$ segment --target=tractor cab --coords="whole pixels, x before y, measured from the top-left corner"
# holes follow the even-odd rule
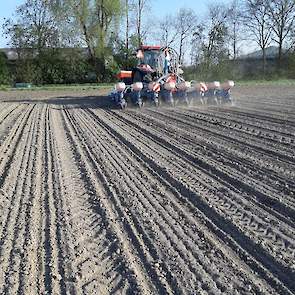
[[[135,72],[139,70],[144,74],[144,72],[149,73],[153,73],[152,76],[153,80],[158,79],[169,74],[175,75],[179,76],[183,74],[183,72],[180,68],[178,60],[178,55],[175,50],[169,47],[153,46],[143,45],[137,50],[138,66],[132,70]],[[135,73],[132,75],[136,77]]]
[[[162,59],[161,56],[163,52],[160,46],[150,46],[142,45],[137,51],[137,55],[138,63],[137,67],[133,68],[132,73],[132,78],[133,82],[150,82],[154,80],[160,76],[161,74],[163,66],[161,64]]]
[[[162,51],[160,46],[142,46],[137,50],[138,65],[143,64],[148,65],[154,70],[160,69],[159,68],[159,62],[161,58]]]
[[[137,51],[136,56],[138,60],[138,65],[131,70],[133,71],[121,71],[117,76],[119,79],[129,85],[131,83],[141,82],[148,83],[152,81],[155,81],[168,74],[173,74],[180,75],[180,69],[178,63],[178,58],[177,54],[173,49],[166,47],[156,46],[142,45]]]
[[[148,50],[150,51],[145,51],[143,61],[143,63],[148,65],[152,67],[150,68],[156,69],[158,65],[159,52],[154,50]]]

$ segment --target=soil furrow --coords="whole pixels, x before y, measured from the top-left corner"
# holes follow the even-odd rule
[[[188,213],[184,213],[184,214],[175,217],[175,221],[171,222],[172,228],[172,232],[174,226],[175,228],[178,222],[177,220],[181,220]],[[183,235],[182,239],[185,241],[188,238],[189,234],[189,229],[186,229],[186,223],[179,225],[179,229],[182,228],[182,230],[186,232],[186,239]],[[168,205],[164,210],[163,208],[164,215],[159,219],[163,220],[167,220],[167,214],[165,218],[165,212],[166,214]],[[197,236],[197,240],[192,241],[192,244],[196,246],[198,243],[198,238]],[[153,202],[151,206],[157,207],[156,203],[160,202],[160,198],[157,202]],[[158,207],[157,212],[156,214],[160,214],[161,210],[162,209]],[[123,156],[123,152],[120,152],[120,154],[125,160],[126,162],[126,158],[127,157]],[[155,217],[154,218],[150,217],[153,219],[153,227],[156,222]],[[197,224],[194,224],[194,228],[197,228],[201,226]],[[211,265],[212,267],[212,261],[208,263],[207,262],[207,266]],[[140,211],[136,213],[138,217],[138,215],[143,214]],[[191,237],[196,236],[196,234],[195,233],[191,233]],[[147,180],[144,183],[148,183],[152,181]],[[150,191],[152,191],[152,188],[146,188]],[[146,220],[143,220],[143,223],[146,223]],[[137,177],[133,177],[133,182],[134,180]],[[149,198],[148,194],[147,196],[146,194],[146,198]],[[170,208],[171,204],[169,201],[169,206]],[[220,257],[219,259],[219,263],[221,263]],[[138,199],[138,192],[136,195]],[[174,214],[175,216],[175,210],[173,210]],[[153,231],[157,231],[154,228],[153,229]],[[169,251],[169,256],[171,252],[172,251]],[[210,273],[210,272],[207,268],[208,273]],[[89,119],[87,119],[87,122],[89,122]],[[143,176],[141,174],[141,180]],[[196,255],[194,259],[197,259]],[[111,149],[107,149],[105,150],[109,150]],[[179,243],[180,242],[176,243],[179,244]],[[190,256],[187,254],[186,254],[186,255]],[[141,185],[144,186],[143,184]],[[138,202],[137,205],[138,207]],[[191,263],[193,262],[188,262]]]
[[[254,116],[252,121],[244,112],[239,113],[238,111],[235,112],[231,110],[217,109],[211,109],[205,111],[199,108],[197,111],[199,115],[200,114],[209,116],[212,118],[216,118],[224,120],[224,124],[240,126],[238,124],[249,126],[249,128],[258,128],[263,130],[266,132],[274,133],[274,135],[278,135],[278,133],[281,137],[290,136],[294,136],[295,131],[287,127],[285,123],[276,125],[272,123],[269,123],[265,120],[260,119],[259,116]],[[187,112],[191,114],[195,114],[197,110],[193,109],[186,109],[185,113]]]
[[[31,157],[34,157],[34,150],[30,148],[34,142],[34,133],[36,129],[36,124],[33,119],[36,109],[30,113],[30,120],[26,130],[27,138],[24,138],[24,144],[23,149],[16,150],[24,155],[22,159],[20,168],[19,169],[19,174],[9,174],[5,180],[8,182],[14,182],[15,178],[10,179],[10,176],[14,177],[18,177],[19,181],[13,191],[6,191],[7,195],[11,195],[11,201],[6,220],[4,224],[1,239],[3,242],[0,249],[0,256],[4,258],[1,264],[2,264],[3,283],[1,285],[3,288],[2,292],[5,294],[16,293],[19,283],[18,279],[19,265],[24,253],[24,250],[19,243],[21,243],[23,238],[23,229],[24,231],[23,223],[25,216],[24,206],[29,206],[26,199],[29,197],[31,185],[31,177],[26,177],[26,173],[31,171],[32,165]]]
[[[250,179],[258,180],[265,183],[268,187],[272,185],[272,188],[275,189],[275,196],[283,192],[285,200],[286,194],[292,194],[295,189],[295,183],[292,179],[292,173],[286,173],[286,169],[283,170],[279,167],[274,171],[265,166],[265,162],[260,159],[258,155],[255,158],[252,151],[251,156],[245,155],[245,150],[240,149],[236,150],[232,146],[225,142],[217,142],[211,138],[206,139],[206,137],[201,135],[189,132],[184,122],[175,126],[175,121],[165,122],[165,123],[157,118],[148,116],[145,120],[148,120],[151,124],[153,121],[153,128],[168,135],[175,142],[184,146],[192,152],[197,151],[202,151],[203,156],[209,156],[210,160],[216,160],[216,166],[224,164],[234,169],[233,175],[243,173],[243,178],[249,175]],[[258,161],[262,163],[257,172]],[[268,176],[268,178],[263,177],[262,173]],[[138,120],[138,115],[136,115],[136,119]],[[292,170],[291,166],[289,170]]]
[[[233,130],[248,135],[253,135],[261,139],[282,147],[283,148],[288,150],[294,148],[295,145],[292,141],[295,133],[288,133],[276,130],[270,130],[262,126],[257,126],[250,124],[246,121],[240,121],[234,120],[229,117],[225,118],[221,116],[219,116],[215,113],[211,114],[207,114],[206,112],[197,111],[189,109],[188,110],[183,108],[184,109],[178,110],[173,112],[173,114],[177,114],[180,118],[184,118],[187,122],[188,121],[194,122],[200,119],[204,120],[209,123],[222,127],[229,132]]]
[[[18,294],[33,294],[42,293],[39,284],[40,275],[39,262],[42,258],[37,250],[39,246],[41,235],[39,235],[40,229],[40,223],[42,220],[41,211],[42,213],[42,191],[41,187],[42,179],[42,163],[44,135],[43,130],[45,115],[45,107],[43,106],[38,108],[38,117],[34,119],[38,124],[35,139],[36,141],[33,147],[35,151],[35,159],[31,159],[33,162],[32,176],[30,192],[30,197],[26,204],[25,231],[25,238],[22,247],[25,250],[20,265]]]
[[[246,149],[241,144],[235,147],[231,142],[221,141],[206,136],[206,133],[201,133],[199,134],[190,132],[184,122],[175,126],[175,121],[171,119],[170,121],[162,121],[158,118],[143,115],[138,118],[138,113],[128,113],[136,120],[148,121],[150,125],[158,131],[156,132],[163,132],[169,136],[173,141],[183,145],[186,148],[193,152],[201,152],[206,157],[213,160],[216,159],[217,162],[223,161],[223,163],[219,163],[218,165],[225,163],[227,167],[229,165],[235,169],[237,173],[249,174],[251,178],[255,178],[260,181],[265,182],[268,186],[273,185],[273,187],[279,190],[275,193],[278,194],[283,191],[285,196],[290,193],[293,194],[295,183],[292,179],[294,175],[292,165],[283,164],[273,165],[278,160],[265,154],[260,153],[256,155],[254,150]],[[271,182],[260,174],[265,171],[265,175],[272,179]],[[264,160],[267,156],[267,162]],[[256,169],[259,164],[259,170]],[[162,117],[158,115],[157,117]],[[151,127],[146,128],[151,129]]]
[[[105,91],[96,90],[71,93],[64,91],[3,91],[0,106],[0,294],[88,294],[141,294],[145,295],[158,294],[262,294],[295,294],[295,117],[294,86],[267,85],[258,87],[239,86],[232,89],[233,104],[203,105],[197,98],[189,107],[179,102],[172,108],[163,103],[159,108],[147,104],[142,108],[113,109]]]
[[[23,249],[23,253],[22,258],[18,267],[19,269],[19,286],[17,292],[19,294],[30,294],[37,293],[36,283],[38,279],[37,263],[38,259],[35,250],[38,244],[38,239],[39,237],[34,234],[38,231],[38,222],[40,219],[40,195],[38,192],[40,183],[39,181],[40,174],[42,162],[41,159],[43,151],[38,148],[42,143],[42,133],[40,127],[44,118],[43,108],[38,108],[38,112],[34,119],[36,126],[35,130],[33,134],[34,138],[32,145],[34,153],[30,159],[32,166],[30,183],[31,183],[28,193],[29,194],[28,199],[24,202],[24,206],[21,206],[23,211],[25,211],[23,234],[24,239],[19,247]],[[18,242],[20,242],[20,233],[18,233]],[[36,173],[39,177],[35,177]],[[32,218],[33,215],[36,218]]]
[[[71,260],[72,268],[72,285],[79,294],[85,294],[94,293],[99,289],[101,294],[116,293],[128,293],[132,286],[132,280],[124,273],[128,268],[122,256],[112,253],[120,250],[113,233],[111,232],[108,220],[98,198],[102,198],[106,196],[95,195],[95,189],[92,184],[88,179],[80,163],[80,156],[73,151],[72,144],[67,137],[70,136],[56,127],[56,132],[59,167],[61,168],[60,177],[63,184],[62,193],[68,212],[65,216],[67,233],[71,241],[70,245],[75,251]],[[57,127],[63,124],[60,117],[55,116],[55,123]],[[133,291],[137,289],[133,285]]]
[[[30,135],[27,131],[27,124],[34,108],[29,108],[23,115],[20,119],[18,125],[12,131],[5,143],[2,147],[3,148],[1,152],[3,156],[0,163],[0,172],[1,170],[0,184],[2,195],[1,205],[2,209],[1,220],[1,237],[3,237],[5,229],[7,228],[9,216],[11,213],[11,209],[13,209],[13,202],[17,196],[11,192],[15,189],[14,185],[15,177],[22,172],[24,155],[28,148],[28,146],[23,146],[24,142],[26,142]],[[16,156],[19,155],[19,151],[21,149],[20,158]],[[7,180],[7,178],[12,178],[12,181]],[[12,171],[11,167],[15,167]],[[3,238],[1,238],[1,239],[3,243]]]
[[[133,173],[128,177],[125,177],[130,174],[128,168],[125,172],[124,165],[126,168],[126,158],[122,155],[124,155],[123,151],[119,152],[119,147],[115,149],[119,154],[114,154],[110,159],[106,160],[109,164],[114,159],[120,159],[120,157],[124,157],[125,160],[123,165],[117,162],[114,165],[114,169],[120,173],[120,168],[122,170],[120,178],[123,178],[125,183],[130,183],[130,187],[137,197],[135,203],[136,201],[137,206],[143,206],[140,208],[136,208],[140,211],[135,214],[138,219],[141,213],[140,209],[147,213],[154,221],[153,227],[151,230],[166,235],[163,239],[169,241],[169,248],[166,250],[169,251],[169,255],[176,257],[181,257],[183,256],[186,261],[186,256],[191,258],[191,254],[192,248],[187,254],[183,253],[188,246],[184,245],[182,241],[184,238],[179,237],[179,233],[174,228],[177,222],[173,220],[168,229],[166,223],[158,224],[157,220],[155,216],[161,214],[161,207],[157,207],[157,203],[152,201],[146,202],[152,197],[146,192],[151,191],[151,187],[146,187],[146,183],[148,183],[148,179],[144,184],[140,180],[136,186],[136,179],[141,179],[142,177],[142,172],[139,174],[132,175]],[[185,262],[186,263],[180,262],[183,270],[186,265],[192,264],[195,259],[192,259]],[[202,265],[198,265],[188,271],[196,272],[197,269],[199,273],[202,269]],[[168,218],[165,209],[161,220],[165,220],[169,224]],[[110,150],[110,146],[101,146],[105,150]],[[174,250],[174,248],[182,247],[181,253],[176,249]],[[146,218],[139,222],[142,223],[140,224],[146,223]],[[159,209],[153,213],[150,212],[156,208]],[[206,272],[203,271],[203,276],[207,277],[206,276]],[[102,145],[101,140],[96,143]],[[182,283],[184,283],[185,278],[181,279]],[[160,259],[164,261],[167,260],[167,256],[166,259]],[[173,237],[169,238],[172,233]],[[123,190],[120,194],[124,194]],[[176,251],[175,255],[172,251]],[[140,203],[137,202],[141,199]],[[131,196],[134,194],[128,194]],[[217,292],[215,289],[215,293]],[[177,242],[175,241],[180,240]]]
[[[153,138],[155,142],[162,141],[169,142],[171,146],[177,147],[198,159],[203,159],[211,166],[210,170],[214,171],[218,168],[217,176],[221,173],[226,181],[236,186],[239,190],[242,189],[247,193],[253,194],[260,204],[282,213],[282,219],[287,214],[293,217],[292,209],[294,202],[294,192],[295,184],[292,179],[279,177],[274,175],[271,176],[272,180],[261,176],[262,169],[258,171],[252,163],[249,165],[247,161],[243,157],[239,163],[236,155],[232,164],[233,155],[223,151],[219,151],[221,145],[212,145],[211,141],[204,142],[203,138],[192,134],[184,129],[180,130],[173,126],[171,123],[158,121],[158,119],[143,116],[144,125],[150,125],[154,121],[157,123],[142,129],[142,124],[138,123],[138,115],[132,114],[131,118],[128,118],[127,125],[131,120],[133,125],[144,132],[153,133]],[[120,116],[121,119],[126,119],[127,113],[124,117]],[[118,114],[112,113],[116,116]]]
[[[218,193],[221,189],[221,187],[219,186],[218,187],[217,185],[216,190]],[[285,232],[286,233],[290,236],[290,232],[289,234],[287,230],[287,232],[282,229],[282,227],[280,227],[280,230]],[[179,174],[180,178],[183,173],[184,176],[186,172],[180,172]],[[293,245],[290,249],[291,253],[289,254],[292,255],[293,249]],[[180,149],[176,155],[177,156],[182,153]],[[261,215],[259,214],[266,215],[261,212],[256,215],[260,216]],[[157,138],[156,142],[159,142],[160,140],[161,139]],[[164,146],[168,144],[166,143],[168,142],[164,141]],[[220,182],[220,179],[216,179],[214,180]],[[190,179],[193,179],[194,176],[190,176]],[[236,203],[235,207],[237,208],[239,207]],[[208,170],[213,170],[213,167],[212,167]],[[183,162],[182,166],[184,167],[185,165]],[[187,167],[187,170],[191,169],[189,168],[191,167]],[[291,241],[286,241],[286,243],[289,243]],[[239,200],[239,199],[238,195],[236,199]],[[154,154],[158,152],[156,151],[154,151]],[[254,213],[256,209],[254,206]],[[175,149],[175,145],[174,147],[173,145],[172,150],[173,152],[173,146]],[[137,129],[140,129],[140,127],[137,127]],[[278,222],[275,222],[275,224],[278,224]],[[194,165],[195,160],[192,164]],[[293,234],[291,236],[293,239]],[[248,206],[246,203],[245,206]],[[206,173],[206,169],[204,172]],[[230,185],[229,188],[230,189],[231,189]],[[136,130],[133,131],[136,132]],[[145,131],[143,130],[142,130],[143,132]],[[143,142],[144,144],[146,143],[144,142]],[[161,157],[161,155],[158,156]],[[236,192],[239,193],[239,191]],[[169,161],[168,164],[169,166]],[[293,243],[292,241],[291,243]],[[211,185],[212,187],[212,184]]]
[[[175,119],[170,115],[158,113],[157,112],[156,117],[152,112],[152,115],[148,117],[152,120],[160,121],[156,118],[162,118],[161,122],[166,122],[170,125],[174,120],[174,125],[177,121],[177,126],[183,130],[191,130],[190,134],[196,136],[196,135],[200,136],[210,143],[212,142],[222,148],[227,147],[229,148],[231,152],[233,151],[239,155],[253,162],[253,166],[258,163],[263,167],[272,170],[282,175],[286,174],[287,177],[292,178],[294,169],[293,170],[294,163],[287,163],[279,158],[269,154],[264,151],[257,150],[246,145],[224,136],[214,136],[209,132],[198,127],[195,131],[192,126],[189,125],[184,121],[180,119]],[[142,116],[143,118],[147,116],[144,114],[135,113],[131,112],[130,115],[136,116],[140,120]],[[169,119],[168,123],[166,120]],[[156,124],[157,128],[159,128]],[[236,155],[235,153],[234,159]]]
[[[188,117],[186,123],[188,127],[202,130],[215,136],[216,137],[220,137],[225,139],[230,140],[248,147],[255,150],[260,151],[264,153],[272,155],[274,157],[291,164],[294,165],[295,161],[295,157],[293,149],[288,149],[284,146],[275,144],[268,141],[266,143],[264,139],[261,139],[254,135],[250,134],[245,134],[242,132],[234,130],[230,130],[230,132],[221,126],[217,124],[208,123],[206,120],[202,119],[195,120],[191,123]],[[161,111],[149,110],[156,115],[168,116],[167,115],[173,116],[174,120],[177,121],[177,119],[173,113],[173,110],[172,112],[168,110],[165,114]]]
[[[182,194],[184,194],[190,201],[194,201],[194,204],[199,208],[205,206],[206,210],[203,208],[203,212],[207,212],[212,220],[214,220],[216,225],[227,224],[225,228],[222,227],[223,231],[228,232],[232,232],[231,236],[243,247],[264,265],[271,269],[281,269],[281,271],[276,274],[288,286],[292,286],[292,281],[289,281],[289,276],[286,278],[285,274],[281,277],[282,272],[288,272],[291,276],[290,270],[281,265],[268,254],[258,247],[253,245],[250,247],[251,240],[245,236],[239,231],[230,223],[228,223],[224,220],[217,222],[215,217],[222,218],[218,214],[205,203],[202,202],[199,196],[194,193],[191,189],[189,189],[180,182],[167,173],[166,169],[160,166],[153,160],[148,158],[143,154],[141,152],[141,148],[136,147],[136,145],[132,140],[132,144],[121,135],[116,130],[112,128],[112,132],[119,138],[121,142],[125,143],[130,148],[134,149],[144,157],[146,161],[150,163],[151,165],[155,165],[154,169],[160,170],[163,175],[167,175],[169,177],[169,181],[181,189]],[[102,123],[99,117],[95,118]],[[196,204],[196,199],[201,202]],[[103,123],[107,126],[110,125],[106,123]],[[252,251],[256,248],[254,252]]]
[[[133,126],[135,130],[140,130],[158,144],[161,143],[164,148],[167,144],[172,151],[176,149],[176,155],[184,155],[185,159],[191,161],[193,165],[198,164],[207,173],[213,177],[219,182],[223,179],[228,187],[232,189],[233,184],[235,187],[238,194],[242,188],[244,192],[243,194],[246,199],[254,203],[254,205],[261,207],[265,210],[272,210],[269,212],[277,216],[278,218],[290,225],[293,226],[293,222],[289,218],[285,218],[285,215],[289,216],[293,216],[292,210],[292,206],[288,207],[281,203],[280,199],[276,200],[276,196],[271,197],[269,190],[266,190],[267,195],[261,191],[261,186],[258,186],[259,190],[255,189],[252,187],[255,182],[254,180],[251,180],[251,187],[246,183],[244,183],[245,179],[241,178],[241,180],[236,178],[237,173],[234,171],[226,174],[219,168],[214,168],[220,166],[218,163],[212,165],[212,161],[201,160],[205,158],[200,154],[193,155],[195,154],[191,151],[188,152],[180,145],[178,149],[178,143],[174,139],[168,138],[163,137],[163,132],[156,134],[155,129],[153,133],[151,133],[150,128],[143,128],[129,119],[123,118],[119,116],[125,123]],[[113,113],[111,114],[117,117],[117,114]],[[277,210],[278,214],[275,214]],[[254,194],[254,198],[252,194]]]
[[[66,120],[68,128],[73,130],[68,129],[69,134],[71,134],[71,141],[74,146],[78,146],[76,153],[80,155],[80,161],[83,160],[83,170],[91,177],[95,193],[99,195],[101,191],[109,197],[105,198],[101,198],[101,202],[108,214],[109,219],[113,221],[122,219],[127,221],[120,223],[112,223],[113,230],[117,237],[129,264],[137,279],[133,284],[138,284],[141,293],[145,294],[170,293],[168,291],[170,287],[166,283],[161,281],[159,276],[155,272],[155,271],[149,263],[150,259],[147,251],[142,248],[142,244],[137,233],[136,232],[134,222],[128,222],[130,219],[120,204],[116,190],[109,183],[105,175],[101,172],[101,168],[96,165],[100,164],[94,159],[92,154],[81,138],[78,143],[75,137],[80,138],[82,134],[76,130],[77,126],[72,123],[70,115],[69,115],[66,110],[64,119]],[[151,276],[153,279],[152,283],[146,278]],[[138,253],[136,256],[133,254]]]
[[[10,121],[14,116],[12,115],[16,109],[20,108],[20,105],[9,104],[7,108],[5,108],[3,112],[0,113],[0,120],[1,118],[0,124],[0,128],[4,128],[3,127],[2,125],[6,124],[8,118]]]
[[[285,114],[280,114],[276,118],[274,114],[270,114],[266,112],[261,110],[257,110],[257,108],[251,108],[239,107],[241,108],[237,108],[229,110],[226,112],[233,113],[242,114],[249,118],[249,119],[253,119],[256,120],[257,118],[261,120],[265,121],[268,123],[282,125],[286,127],[287,128],[292,126],[292,130],[294,130],[295,124],[294,120],[289,120],[287,115]]]

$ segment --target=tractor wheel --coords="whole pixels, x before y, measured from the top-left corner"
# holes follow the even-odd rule
[[[120,109],[122,110],[126,108],[127,107],[127,103],[125,100],[121,102],[120,105]]]
[[[141,99],[138,103],[138,107],[141,108],[145,105],[144,104],[142,100]]]
[[[133,79],[133,83],[140,82],[144,81],[143,80],[143,78],[141,72],[137,70],[137,71],[134,72]]]

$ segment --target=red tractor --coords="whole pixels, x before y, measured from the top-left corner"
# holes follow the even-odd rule
[[[130,71],[121,71],[117,76],[121,82],[116,85],[116,90],[112,94],[113,101],[121,108],[125,108],[127,104],[127,101],[131,101],[135,106],[142,107],[145,101],[149,101],[157,107],[159,104],[159,96],[166,104],[174,105],[176,97],[188,104],[187,95],[187,91],[190,87],[190,82],[185,82],[182,76],[183,72],[179,65],[178,61],[179,59],[177,54],[173,48],[156,46],[142,46],[137,50],[138,65]]]
[[[199,101],[202,103],[211,104],[232,103],[230,92],[234,85],[234,81],[228,81],[222,84],[218,82],[207,83],[201,82],[198,83],[194,81],[190,82],[185,81],[182,77],[183,72],[179,64],[179,57],[175,50],[169,47],[153,46],[141,46],[137,51],[138,65],[130,71],[121,71],[117,76],[120,82],[116,84],[115,90],[111,93],[111,97],[116,106],[123,108],[127,107],[127,102],[132,102],[134,106],[142,107],[146,101],[158,107],[161,101],[173,107],[176,101],[183,104],[188,105],[194,101]]]

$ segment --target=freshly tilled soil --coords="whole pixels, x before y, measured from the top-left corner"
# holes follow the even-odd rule
[[[91,92],[64,93],[52,92],[0,92],[0,294],[295,294],[295,89],[291,87],[239,87],[233,92],[234,106],[203,106],[197,101],[193,107],[180,106],[154,108],[147,105],[142,109],[128,108],[123,111],[112,108],[107,97]]]

